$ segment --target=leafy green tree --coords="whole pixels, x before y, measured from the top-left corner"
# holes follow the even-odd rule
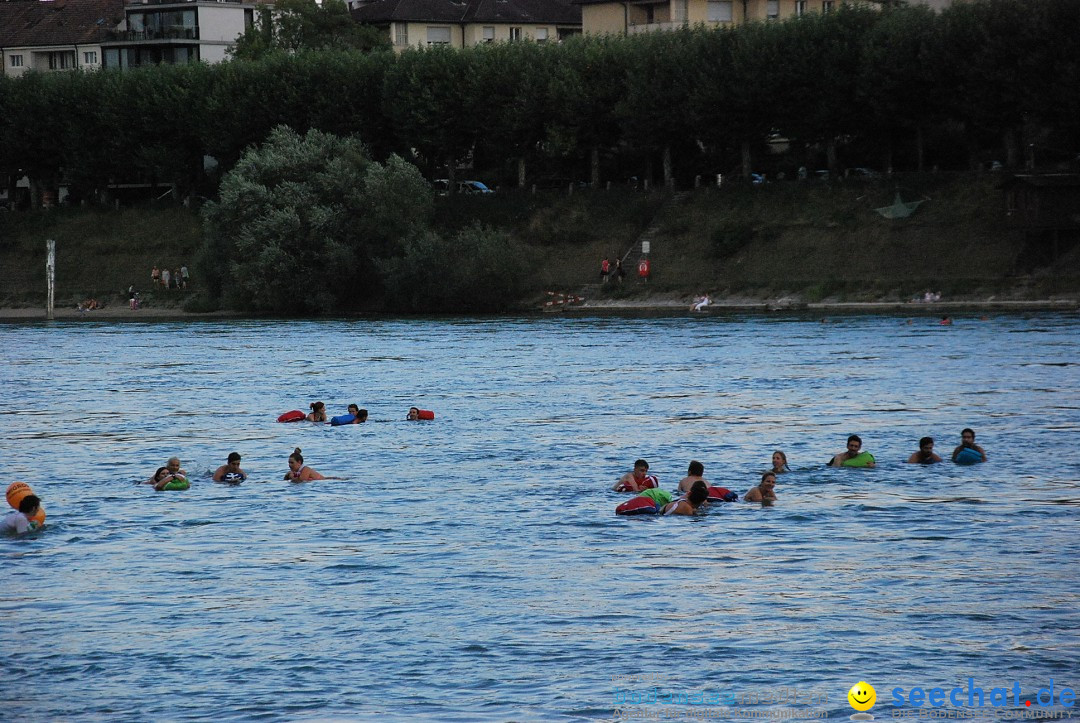
[[[590,182],[596,188],[600,182],[600,156],[602,149],[614,147],[621,137],[616,107],[625,94],[627,41],[617,36],[571,38],[558,48],[550,68],[546,94],[553,111],[547,130],[547,140],[555,152],[571,156],[589,156]]]
[[[417,312],[469,312],[486,313],[506,311],[514,306],[531,288],[529,271],[533,266],[531,256],[525,247],[505,232],[476,224],[461,230],[449,241],[431,232],[413,235],[406,244],[403,256],[381,262],[391,306],[399,310]]]
[[[478,147],[487,149],[501,161],[513,159],[517,162],[517,186],[526,186],[526,160],[539,152],[552,111],[544,92],[550,72],[553,46],[534,43],[513,42],[478,46],[476,50],[477,117],[483,118],[484,133],[480,135]]]
[[[871,117],[862,132],[871,137],[883,151],[883,168],[893,167],[893,150],[898,140],[906,136],[914,136],[918,171],[924,170],[923,130],[943,121],[947,112],[944,89],[940,83],[941,73],[934,60],[933,44],[936,31],[937,14],[925,6],[890,8],[875,26],[864,36],[861,54],[863,59],[857,101],[869,110]]]
[[[211,292],[232,307],[272,313],[323,313],[352,308],[378,295],[381,287],[374,259],[400,252],[405,239],[423,232],[430,223],[432,204],[430,188],[414,167],[395,157],[384,166],[370,160],[358,139],[339,137],[313,130],[302,136],[285,127],[274,128],[265,144],[248,150],[233,170],[222,180],[220,201],[204,207],[205,237],[199,268],[206,277]]]
[[[625,93],[617,108],[624,136],[640,148],[660,151],[662,157],[663,179],[666,186],[673,182],[672,152],[675,146],[694,139],[694,123],[688,112],[691,96],[695,90],[693,76],[690,69],[697,58],[697,32],[689,30],[680,30],[672,32],[650,33],[635,38],[627,63]]]
[[[475,110],[479,102],[475,53],[437,46],[431,48],[405,50],[386,74],[384,82],[383,109],[398,135],[401,147],[413,149],[420,163],[431,172],[446,166],[451,192],[456,188],[455,167],[472,152],[478,137],[485,130],[485,121]]]
[[[780,81],[789,89],[778,108],[778,125],[780,130],[790,137],[808,143],[825,143],[829,167],[834,173],[838,168],[836,142],[841,136],[858,134],[869,123],[868,109],[855,102],[860,74],[862,40],[880,18],[881,13],[867,8],[844,6],[827,14],[812,13],[783,22],[785,33],[780,69],[787,75]]]
[[[391,46],[387,34],[373,27],[359,24],[352,20],[347,5],[341,0],[324,0],[321,5],[312,0],[279,0],[271,7],[263,6],[259,8],[254,24],[248,28],[229,51],[234,58],[244,60],[258,59],[272,52],[296,52],[304,50],[353,49],[365,51],[388,50]]]

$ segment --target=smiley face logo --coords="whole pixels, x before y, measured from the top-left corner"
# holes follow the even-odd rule
[[[858,711],[866,711],[872,708],[876,701],[876,691],[872,686],[864,681],[860,681],[848,691],[848,700],[851,707]]]

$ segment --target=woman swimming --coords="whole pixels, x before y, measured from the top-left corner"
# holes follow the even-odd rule
[[[778,499],[775,493],[776,475],[772,471],[763,473],[759,485],[748,491],[744,497],[744,501],[753,502],[769,503]]]
[[[337,477],[327,477],[312,468],[305,465],[300,448],[295,448],[293,453],[289,456],[288,461],[289,471],[285,474],[284,479],[288,481],[297,482],[304,482],[317,480],[336,479],[345,479]]]
[[[311,412],[306,416],[306,420],[312,422],[320,422],[324,423],[328,421],[325,408],[325,404],[321,401],[317,401],[310,404]]]
[[[772,453],[772,467],[771,471],[777,474],[783,473],[791,471],[787,460],[786,455],[783,451],[777,450]]]

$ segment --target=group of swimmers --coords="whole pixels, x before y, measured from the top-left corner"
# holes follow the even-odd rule
[[[713,487],[704,478],[704,465],[698,461],[691,461],[685,477],[679,482],[676,491],[678,498],[659,488],[658,477],[649,474],[649,463],[643,459],[637,459],[632,470],[623,475],[611,489],[618,492],[631,492],[648,498],[657,504],[659,515],[694,515],[716,496],[710,494],[710,490],[725,489]],[[761,475],[759,483],[744,494],[743,501],[770,505],[778,499],[775,491],[777,475],[791,471],[784,451],[776,450],[772,455],[770,468]],[[845,463],[861,458],[858,467],[875,467],[875,461],[871,454],[861,452],[862,440],[855,434],[847,439],[846,450],[833,456],[826,465],[833,467],[852,466]],[[931,464],[943,462],[942,458],[934,452],[934,440],[930,436],[919,439],[919,451],[912,454],[906,462],[913,464]],[[978,454],[978,461],[986,462],[987,458],[985,450],[975,443],[975,431],[969,427],[961,431],[961,443],[953,450],[952,457],[954,463],[964,450],[971,450]]]
[[[349,404],[345,415],[333,417],[328,417],[325,405],[321,400],[309,404],[310,412],[305,415],[302,411],[287,412],[278,418],[278,422],[290,422],[305,421],[319,423],[328,423],[336,426],[365,423],[368,419],[368,410],[360,408],[355,404]],[[410,407],[406,417],[408,421],[427,420],[434,420],[434,413],[429,410],[424,410],[417,407]]]

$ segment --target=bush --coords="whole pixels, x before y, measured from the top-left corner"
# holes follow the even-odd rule
[[[381,285],[374,261],[401,252],[402,240],[428,229],[432,207],[431,190],[415,168],[394,156],[384,165],[371,161],[360,141],[311,130],[303,137],[280,125],[261,148],[250,149],[221,183],[221,200],[203,208],[206,230],[199,271],[212,298],[222,298],[229,307],[290,315],[345,310],[377,295]]]
[[[521,244],[504,232],[476,224],[460,231],[449,241],[431,232],[417,234],[406,243],[404,256],[379,262],[385,280],[389,304],[395,310],[417,312],[501,312],[511,308],[531,289],[533,262],[530,252]]]

